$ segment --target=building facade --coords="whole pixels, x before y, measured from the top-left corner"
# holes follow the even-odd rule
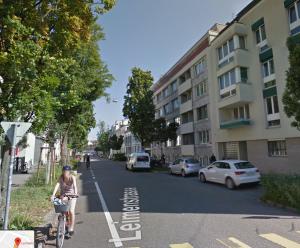
[[[247,159],[260,168],[261,172],[284,172],[289,173],[300,172],[300,132],[295,128],[291,127],[291,120],[285,114],[282,99],[286,84],[286,72],[289,68],[287,41],[289,37],[296,42],[300,43],[300,0],[253,0],[229,23],[225,25],[216,24],[153,86],[156,118],[164,117],[168,123],[175,121],[179,123],[178,137],[176,142],[169,142],[165,145],[153,144],[152,153],[159,156],[164,153],[167,160],[171,161],[180,156],[192,156],[199,159],[204,165],[208,164],[209,157],[213,152],[218,159]]]
[[[300,32],[300,2],[291,0],[254,0],[245,8],[237,16],[218,36],[212,43],[210,47],[210,59],[209,66],[212,85],[210,93],[212,108],[215,112],[212,118],[214,133],[213,141],[218,158],[246,159],[258,166],[264,172],[300,172],[300,132],[295,128],[291,127],[291,120],[285,115],[282,99],[286,83],[286,72],[289,67],[288,57],[289,53],[286,43],[288,38]]]
[[[209,87],[208,69],[207,65],[208,58],[209,46],[212,41],[225,26],[216,23],[174,66],[152,87],[154,94],[154,101],[156,108],[156,118],[165,118],[167,123],[176,122],[180,124],[176,141],[169,141],[165,144],[156,143],[152,145],[152,155],[158,157],[164,154],[167,162],[170,162],[181,156],[190,156],[198,158],[205,166],[209,163],[209,158],[212,154],[211,131],[210,114],[211,116],[209,97]]]

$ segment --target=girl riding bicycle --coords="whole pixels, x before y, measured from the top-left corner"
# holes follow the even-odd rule
[[[64,166],[62,171],[62,175],[59,177],[59,181],[57,183],[55,187],[52,195],[52,199],[54,199],[58,191],[59,188],[60,190],[60,196],[62,197],[65,195],[77,195],[78,193],[77,189],[76,178],[71,173],[71,167],[69,166]],[[69,203],[70,205],[70,219],[69,234],[71,237],[74,233],[75,217],[76,198],[72,198]]]

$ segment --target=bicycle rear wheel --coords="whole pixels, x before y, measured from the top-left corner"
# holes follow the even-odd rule
[[[58,222],[57,232],[56,241],[56,247],[58,248],[62,248],[63,246],[64,241],[65,237],[65,227],[66,221],[64,216],[60,216]]]

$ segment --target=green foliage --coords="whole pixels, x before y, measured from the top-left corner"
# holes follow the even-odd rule
[[[127,159],[127,158],[124,153],[118,153],[113,155],[113,160],[116,161],[126,161]]]
[[[117,135],[114,135],[110,137],[109,140],[109,145],[111,149],[116,150],[120,150],[122,146],[124,139],[124,137],[122,135],[118,137]]]
[[[152,142],[154,127],[153,125],[155,112],[155,107],[153,101],[153,93],[151,89],[153,82],[153,78],[150,71],[144,71],[139,68],[132,68],[132,75],[129,79],[127,86],[127,93],[124,98],[125,100],[123,108],[123,113],[124,117],[128,118],[130,123],[130,129],[135,136],[139,139],[143,147],[144,147]]]
[[[109,152],[110,148],[110,134],[108,128],[105,127],[105,121],[104,123],[103,121],[98,124],[99,129],[97,141],[98,141],[97,150],[97,151],[101,151],[105,154],[107,154]]]
[[[300,210],[300,175],[287,175],[271,174],[269,175],[263,175],[261,182],[264,189],[264,194],[262,199],[266,201],[270,201],[284,206],[294,208]]]
[[[287,82],[285,92],[284,92],[282,101],[283,101],[285,113],[286,113],[288,117],[293,118],[291,125],[299,130],[300,130],[300,44],[293,43],[290,37],[287,43],[290,53],[289,57],[290,67],[287,73]]]
[[[153,124],[154,128],[152,141],[162,142],[163,143],[168,141],[169,140],[175,141],[177,139],[177,135],[178,123],[172,122],[174,123],[169,123],[167,126],[166,120],[163,118],[159,118],[154,121]]]

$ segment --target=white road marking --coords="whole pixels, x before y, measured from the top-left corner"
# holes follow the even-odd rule
[[[260,235],[261,237],[266,239],[276,244],[282,246],[280,247],[291,248],[300,248],[300,244],[285,238],[279,235],[272,233],[268,233],[270,234],[264,234]]]
[[[229,240],[233,243],[237,245],[238,245],[239,248],[251,248],[251,247],[237,239],[233,237],[229,237],[228,240]]]
[[[193,248],[193,246],[188,243],[185,243],[181,244],[170,244],[170,248]]]
[[[108,210],[107,205],[104,198],[100,188],[98,182],[95,181],[94,183],[100,200],[102,207],[103,211],[105,215],[108,226],[109,227],[113,242],[114,242],[115,247],[123,247],[123,245],[121,241],[120,242],[120,237],[118,233],[111,215],[109,211]],[[94,174],[92,170],[91,171],[92,176],[94,176]]]
[[[216,240],[226,247],[229,248],[233,248],[221,240],[220,239],[216,239]]]

